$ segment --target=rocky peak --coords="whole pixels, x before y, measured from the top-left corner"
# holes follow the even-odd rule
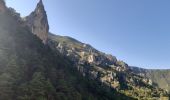
[[[49,30],[48,20],[47,17],[46,12],[44,8],[44,6],[42,0],[40,0],[36,7],[36,8],[30,15],[25,18],[26,25],[29,27],[33,34],[37,35],[42,41],[45,45],[46,44],[48,36]]]
[[[42,0],[40,0],[39,3],[38,3],[36,8],[35,11],[36,12],[40,14],[45,14],[46,13],[44,7]]]
[[[0,12],[5,12],[7,8],[5,4],[4,0],[0,0]]]

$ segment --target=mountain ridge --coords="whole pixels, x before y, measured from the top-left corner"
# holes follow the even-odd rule
[[[18,13],[15,12],[15,10],[7,8],[7,15],[9,19],[9,21],[2,17],[1,24],[2,24],[1,35],[1,47],[7,47],[12,49],[9,51],[14,53],[13,57],[14,61],[10,59],[10,63],[2,58],[0,58],[1,63],[6,62],[4,65],[5,70],[2,70],[2,75],[0,72],[0,79],[4,81],[3,76],[7,74],[8,75],[4,77],[14,78],[13,77],[19,74],[20,77],[25,83],[18,79],[19,82],[16,88],[20,91],[16,91],[15,98],[20,98],[19,100],[35,100],[40,99],[51,100],[58,99],[62,100],[64,99],[68,100],[67,98],[75,100],[85,99],[94,100],[110,100],[114,98],[118,100],[149,99],[158,99],[164,97],[168,97],[168,93],[162,89],[154,87],[153,83],[146,77],[142,76],[143,72],[140,76],[140,71],[137,73],[126,63],[117,59],[116,57],[102,52],[94,48],[90,45],[80,42],[73,38],[67,37],[69,36],[64,37],[50,34],[49,29],[47,17],[42,1],[40,0],[35,10],[28,16],[24,19],[21,19]],[[2,56],[8,57],[5,54],[9,52],[0,49]],[[9,37],[11,41],[2,39],[10,33]],[[0,92],[0,98],[3,94],[3,99],[8,97],[4,96],[5,91]],[[5,11],[0,9],[0,15],[4,16],[3,12]],[[15,23],[15,27],[10,27],[10,22],[13,26]],[[6,72],[6,67],[10,71],[9,75],[7,70]],[[27,73],[21,73],[24,69]],[[7,34],[5,34],[5,30],[8,30]],[[8,43],[3,45],[3,41]],[[15,65],[15,63],[21,61],[20,63]],[[22,68],[22,64],[25,64],[24,68]],[[30,93],[33,95],[29,99]],[[31,91],[24,90],[29,88]],[[81,84],[77,86],[77,85],[80,81]],[[9,46],[8,42],[12,42]],[[39,85],[43,87],[35,87]],[[6,24],[5,29],[3,24]],[[24,52],[20,52],[21,49]],[[4,100],[10,100],[9,98]],[[12,35],[12,31],[14,32]],[[13,73],[17,73],[16,75]],[[44,87],[47,85],[48,87]]]

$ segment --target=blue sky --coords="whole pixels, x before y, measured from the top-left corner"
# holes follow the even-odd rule
[[[142,67],[147,68],[154,68],[156,69],[161,68],[166,69],[170,69],[170,7],[170,0],[43,0],[47,13],[51,32],[59,35],[70,36],[79,40],[86,43],[90,44],[99,50],[113,55],[117,57],[117,58],[126,62],[130,65]],[[23,16],[25,16],[35,9],[36,3],[40,0],[6,0],[8,6],[15,8]]]

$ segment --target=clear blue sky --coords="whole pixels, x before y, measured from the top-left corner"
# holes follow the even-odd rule
[[[131,65],[147,68],[170,68],[170,0],[44,0],[45,8],[47,12],[49,21],[50,29],[51,32],[60,35],[70,36],[79,40],[86,43],[90,44],[99,50],[111,54],[115,56],[119,59],[124,61]],[[36,4],[39,0],[7,0],[7,5],[14,8],[24,16],[28,15],[35,8]]]

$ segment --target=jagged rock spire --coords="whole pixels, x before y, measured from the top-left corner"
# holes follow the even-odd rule
[[[45,11],[43,2],[41,1],[43,0],[40,0],[37,5],[36,10],[38,10],[38,9],[44,12]]]
[[[42,0],[40,0],[37,5],[35,9],[30,15],[26,17],[26,21],[27,27],[28,25],[33,34],[37,35],[42,41],[45,45],[46,44],[48,36],[49,31],[49,27],[47,17],[46,12],[44,8],[44,6]]]

